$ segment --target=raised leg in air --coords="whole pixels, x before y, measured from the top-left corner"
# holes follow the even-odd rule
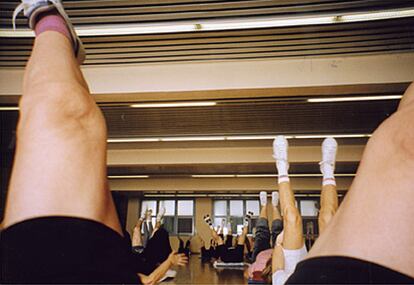
[[[104,118],[91,95],[80,70],[75,54],[74,48],[80,41],[72,36],[71,24],[60,14],[62,12],[51,4],[42,2],[41,5],[49,5],[50,9],[31,20],[37,35],[34,44],[32,53],[25,70],[22,98],[20,102],[20,116],[17,131],[17,140],[15,157],[5,210],[4,226],[7,227],[18,222],[36,217],[53,216],[64,216],[85,218],[103,223],[122,234],[112,198],[107,184],[106,169],[106,127]],[[51,21],[58,29],[48,28]]]
[[[411,263],[414,255],[414,231],[412,218],[414,214],[414,193],[413,189],[414,179],[414,135],[412,131],[414,127],[414,88],[413,83],[406,92],[399,106],[398,111],[380,125],[368,142],[366,147],[356,176],[344,200],[330,224],[316,242],[310,252],[308,257],[333,256],[342,256],[351,257],[378,264],[409,276],[414,277],[414,268]]]
[[[294,194],[291,188],[290,181],[288,175],[288,169],[289,165],[287,160],[288,144],[286,138],[282,136],[277,136],[273,144],[274,150],[274,157],[276,160],[276,164],[278,172],[279,194],[281,209],[283,216],[284,233],[282,245],[284,249],[298,249],[302,248],[304,244],[303,237],[302,221],[301,216],[296,206],[295,201]]]
[[[337,144],[334,138],[326,138],[322,145],[322,160],[320,163],[320,169],[323,176],[322,188],[320,200],[320,209],[318,219],[319,231],[320,235],[325,229],[328,224],[332,219],[336,212],[338,207],[338,197],[336,187],[336,183],[334,175],[335,162],[337,149]]]

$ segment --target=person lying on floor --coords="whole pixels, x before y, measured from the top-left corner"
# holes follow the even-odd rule
[[[142,242],[141,228],[143,221],[142,216],[137,222],[133,232],[131,261],[141,281],[145,285],[153,285],[167,278],[171,278],[175,277],[176,271],[169,269],[173,266],[185,266],[188,262],[188,258],[183,254],[179,254],[172,251],[168,233],[162,226],[162,217],[166,210],[161,206],[156,220],[156,224],[151,237],[149,239],[145,248],[143,247]]]
[[[236,247],[227,247],[224,242],[222,237],[218,235],[212,224],[211,219],[209,215],[204,215],[204,220],[210,228],[212,237],[217,244],[216,250],[218,257],[222,262],[229,263],[240,263],[244,261],[244,246],[248,230],[249,221],[251,217],[250,213],[246,215],[243,226],[242,234],[238,238]]]
[[[202,245],[200,249],[201,259],[202,262],[212,262],[219,258],[218,257],[217,250],[216,251],[217,244],[214,239],[210,239],[210,245],[208,249],[207,250],[206,245],[204,240],[198,233],[197,236],[199,238],[201,245]]]
[[[183,254],[188,257],[190,256],[190,252],[191,238],[189,238],[184,244],[184,240],[179,237],[181,236],[177,236],[177,237],[179,241],[179,246],[178,253]]]
[[[249,267],[247,271],[247,276],[250,281],[261,282],[271,282],[272,272],[272,256],[273,250],[271,246],[271,239],[274,246],[276,238],[283,230],[283,225],[280,213],[277,207],[279,198],[278,192],[272,192],[272,224],[270,232],[267,214],[267,193],[263,191],[259,193],[261,207],[259,219],[256,224],[255,240],[251,259],[253,263]]]

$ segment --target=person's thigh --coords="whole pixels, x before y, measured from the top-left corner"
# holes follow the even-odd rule
[[[414,194],[413,190],[414,180],[414,135],[412,131],[414,127],[414,104],[405,106],[382,124],[369,141],[363,156],[356,176],[350,190],[336,214],[325,231],[318,239],[310,252],[309,257],[338,255],[352,257],[368,261],[391,268],[414,277],[414,266],[412,266],[412,258],[414,254],[414,229],[413,225],[414,209]]]
[[[31,116],[32,121],[20,122],[15,159],[9,189],[8,204],[6,210],[5,222],[6,226],[33,217],[57,215],[88,218],[100,221],[119,231],[118,221],[106,220],[106,213],[115,213],[113,202],[107,187],[106,168],[106,149],[104,125],[103,119],[97,110],[92,110],[93,114],[86,114],[88,122],[81,122],[69,117],[67,121],[59,121],[60,126],[55,125],[48,127],[46,122],[42,122],[43,118],[33,118],[40,117],[41,113]],[[58,109],[46,115],[51,120],[56,120]]]

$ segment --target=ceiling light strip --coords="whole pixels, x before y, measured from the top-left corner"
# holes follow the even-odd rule
[[[209,101],[205,101],[207,102],[181,102],[161,103],[144,103],[134,104],[130,105],[130,107],[135,108],[162,108],[183,107],[201,107],[214,106],[218,104],[215,102]]]
[[[193,178],[275,178],[279,175],[275,174],[195,174],[190,176]],[[110,175],[109,174],[108,179],[143,179],[150,178],[150,176],[148,175]],[[289,174],[290,177],[322,177],[322,174]],[[354,174],[348,174],[344,173],[346,174],[335,174],[336,177],[353,177],[356,175]]]
[[[111,138],[106,141],[109,143],[124,143],[147,142],[173,142],[196,141],[220,141],[247,140],[273,140],[277,135],[268,136],[256,135],[252,135],[250,136],[198,136],[178,137],[140,138]],[[329,137],[338,138],[367,138],[371,137],[371,134],[317,134],[313,135],[290,135],[284,136],[288,139],[321,139]]]
[[[278,174],[202,174],[204,175],[199,174],[197,175],[191,175],[192,178],[277,178]],[[289,177],[296,178],[317,177],[321,177],[324,175],[318,173],[314,174],[312,173],[308,173],[310,174],[289,174]],[[335,177],[354,177],[355,175],[356,174],[351,174],[343,173],[341,174],[335,174]]]
[[[166,142],[170,142],[189,141],[217,141],[226,140],[226,137],[222,136],[202,136],[200,137],[170,137],[160,138],[160,141]]]
[[[159,142],[160,140],[160,138],[110,138],[106,140],[108,141],[106,142],[111,143],[127,143],[144,142]]]
[[[196,193],[192,194],[188,193],[165,194],[157,193],[159,194],[146,193],[148,194],[144,194],[145,199],[146,198],[176,198],[185,197],[189,198],[194,197],[194,198],[201,197],[223,198],[244,197],[254,198],[259,199],[259,193],[250,193],[252,194],[244,193],[237,194],[219,193],[199,193],[201,194]],[[320,197],[320,194],[306,193],[295,193],[295,197]],[[340,197],[344,196],[343,195],[342,193],[338,193],[339,198]]]
[[[298,17],[259,17],[247,19],[221,20],[208,20],[196,22],[176,22],[145,24],[125,24],[113,25],[85,26],[77,27],[76,30],[79,36],[103,36],[126,35],[153,34],[188,32],[229,30],[246,29],[269,28],[297,26],[331,24],[372,21],[381,20],[414,17],[414,9],[410,8],[405,9],[397,9],[348,14],[336,15],[329,14],[320,16]],[[14,31],[11,29],[0,29],[0,37],[10,37],[14,38],[23,37],[34,37],[33,31],[27,29]]]
[[[363,96],[355,97],[351,96],[347,97],[327,98],[313,98],[307,99],[307,102],[312,103],[336,102],[344,102],[363,101],[367,101],[388,100],[398,100],[402,98],[404,96],[400,95],[386,95],[384,96]]]
[[[108,177],[107,175],[108,179],[145,179],[150,177],[147,175],[109,175]]]
[[[15,106],[9,106],[11,107],[4,106],[0,106],[0,111],[18,111],[19,109],[19,107]]]

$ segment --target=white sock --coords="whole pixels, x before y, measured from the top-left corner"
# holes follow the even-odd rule
[[[277,207],[279,200],[279,193],[275,191],[273,192],[272,193],[272,205],[275,207]]]
[[[322,163],[320,168],[323,175],[323,180],[322,184],[323,186],[328,185],[332,185],[336,186],[336,183],[334,175],[334,170],[333,166],[327,163]]]
[[[282,160],[278,160],[277,162],[276,160],[276,165],[278,172],[278,183],[287,182],[289,182],[288,171],[289,165],[286,161]]]
[[[325,179],[324,177],[322,184],[323,186],[330,185],[336,186],[336,182],[335,178],[327,178]]]
[[[267,205],[267,192],[263,191],[261,191],[259,195],[260,199],[260,203],[262,207],[263,206]]]

